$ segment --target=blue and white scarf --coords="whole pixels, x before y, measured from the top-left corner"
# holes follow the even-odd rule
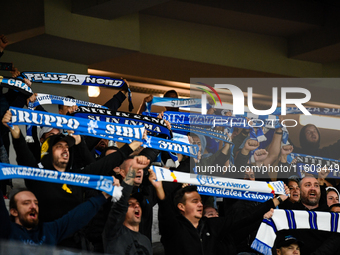
[[[8,123],[9,126],[16,125],[23,125],[44,126],[67,130],[74,130],[75,134],[91,136],[125,143],[129,143],[133,140],[142,142],[144,146],[160,150],[168,151],[185,155],[197,158],[198,152],[198,146],[196,145],[186,144],[179,142],[149,136],[146,140],[143,140],[143,135],[145,128],[143,125],[139,125],[133,126],[121,124],[115,124],[99,121],[62,115],[38,111],[27,110],[20,108],[11,107],[9,108],[12,113],[12,117],[11,122]]]
[[[289,210],[275,209],[273,215],[271,219],[264,219],[261,224],[258,230],[256,237],[251,246],[255,250],[263,254],[268,255],[272,255],[272,249],[274,245],[276,237],[276,233],[281,230],[298,229],[309,229],[325,231],[332,232],[340,233],[339,222],[339,213],[320,212],[300,210]]]
[[[12,78],[8,78],[0,76],[0,85],[1,87],[5,87],[11,89],[16,90],[28,96],[31,96],[33,93],[32,89],[25,83],[20,79]]]
[[[168,120],[172,124],[198,125],[212,126],[213,127],[218,126],[235,127],[246,128],[250,128],[248,124],[246,119],[242,117],[234,117],[214,115],[209,115],[195,114],[183,112],[177,112],[166,111],[164,114],[164,119]],[[144,112],[143,115],[151,116],[154,117],[158,116],[158,113],[150,113]]]
[[[141,115],[130,113],[115,111],[100,109],[92,107],[85,107],[81,106],[72,114],[77,117],[87,118],[89,119],[119,124],[134,125],[144,125],[147,130],[153,133],[158,134],[165,134],[168,138],[172,138],[171,130],[169,130],[164,120],[159,118],[157,118]]]
[[[186,109],[190,107],[200,108],[201,104],[201,99],[195,98],[185,98],[187,99],[179,98],[174,98],[156,97],[154,96],[151,102],[146,103],[146,107],[145,111],[148,112],[152,111],[151,110],[151,105],[169,107],[178,108],[182,108]]]
[[[171,127],[173,132],[175,133],[186,134],[192,132],[196,134],[198,134],[206,136],[225,142],[232,144],[230,137],[226,134],[225,134],[221,131],[215,130],[215,129],[199,127],[200,126],[187,125],[183,125],[173,124]]]
[[[329,108],[311,107],[306,107],[307,111],[308,111],[312,114],[318,115],[335,116],[340,116],[340,109],[336,108]],[[286,114],[303,114],[303,113],[299,108],[295,107],[287,107],[286,112]],[[277,115],[281,115],[281,108],[279,107],[271,114]]]
[[[181,108],[188,110],[192,110],[197,109],[200,113],[202,106],[201,99],[197,98],[187,98],[183,99],[179,98],[171,98],[153,97],[153,100],[147,104],[146,111],[149,112],[151,111],[151,105],[164,106],[168,107]],[[336,116],[340,116],[340,108],[331,108],[309,107],[305,108],[312,114],[319,115]],[[222,103],[222,105],[217,104],[213,106],[214,108],[219,109],[223,109],[225,113],[227,111],[232,112],[233,106]],[[305,114],[297,107],[286,107],[286,114]],[[270,115],[265,115],[255,116],[252,118],[267,119],[269,118],[266,116],[281,115],[281,107],[277,107],[275,111]],[[213,108],[210,104],[207,104],[207,109]],[[250,116],[254,114],[249,113],[244,113]],[[247,117],[244,115],[243,116]]]
[[[292,153],[288,155],[287,160],[288,163],[291,163],[293,159],[297,159],[296,165],[296,169],[302,179],[304,177],[306,173],[312,174],[316,176],[317,176],[320,171],[322,171],[322,168],[327,167],[329,172],[328,176],[326,177],[331,178],[340,178],[340,162],[339,160],[327,158],[316,156],[307,155],[298,153]]]
[[[242,117],[231,117],[227,116],[209,115],[194,114],[182,112],[164,112],[164,119],[168,120],[172,124],[182,125],[205,126],[212,126],[213,128],[216,126],[230,127],[228,128],[238,127],[248,129],[250,129],[250,138],[257,140],[260,142],[265,140],[264,135],[257,135],[254,130],[254,128],[248,125],[246,119]],[[157,113],[150,113],[144,112],[145,115],[154,117],[158,115]]]
[[[121,79],[116,79],[108,77],[90,75],[74,74],[63,73],[43,72],[21,72],[21,77],[26,78],[32,82],[46,83],[63,84],[75,85],[94,86],[106,87],[117,88],[126,88],[128,92],[129,107],[129,111],[133,111],[132,98],[131,91],[125,82]]]
[[[32,180],[41,181],[64,184],[79,186],[98,190],[103,191],[112,196],[114,201],[118,201],[122,195],[121,188],[113,186],[114,178],[110,176],[105,176],[84,174],[63,172],[24,166],[15,165],[0,163],[0,180],[20,178]]]
[[[32,110],[39,105],[52,104],[71,106],[77,105],[78,106],[88,106],[101,108],[105,109],[109,109],[107,107],[92,103],[75,99],[60,96],[56,96],[52,95],[38,93],[34,102],[29,102],[28,108]],[[31,143],[35,142],[34,141],[32,134],[33,133],[31,124],[27,126],[26,135],[26,142]]]
[[[156,174],[157,181],[162,181],[183,183],[187,183],[193,185],[197,185],[197,189],[200,194],[220,197],[224,197],[247,200],[254,201],[264,202],[271,198],[276,194],[285,194],[284,185],[282,181],[272,182],[252,181],[236,179],[218,177],[210,175],[201,175],[174,171],[164,168],[152,166],[152,169]]]
[[[52,95],[39,93],[36,96],[36,100],[32,103],[31,101],[29,104],[27,108],[32,109],[38,106],[38,105],[53,104],[63,105],[70,106],[75,106],[73,105],[82,106],[96,107],[99,108],[108,109],[107,107],[97,104],[80,100],[65,97]]]
[[[50,113],[38,111],[33,111],[20,108],[10,107],[9,109],[12,113],[12,118],[10,123],[7,124],[11,125],[22,125],[45,126],[60,129],[70,130],[74,130],[76,134],[85,134],[90,136],[99,137],[109,137],[113,140],[118,141],[127,142],[131,139],[141,141],[142,143],[142,138],[144,131],[144,127],[140,125],[133,128],[127,125],[114,125],[103,122],[98,121],[86,120],[85,119]]]

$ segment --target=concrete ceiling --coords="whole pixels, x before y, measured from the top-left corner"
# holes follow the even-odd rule
[[[286,38],[288,43],[287,57],[318,63],[328,63],[340,60],[340,14],[340,5],[337,1],[299,0],[274,1],[270,0],[215,1],[205,0],[150,0],[146,1],[128,0],[124,1],[106,0],[69,0],[72,12],[81,15],[107,20],[113,19],[138,12],[142,15],[155,16],[241,31]],[[147,77],[154,79],[183,82],[189,83],[191,77],[262,77],[285,77],[276,74],[239,68],[153,55],[137,51],[116,47],[64,38],[48,34],[45,30],[44,0],[17,0],[6,2],[2,7],[2,22],[0,22],[0,32],[12,38],[7,50],[86,65],[90,68],[124,75],[133,73],[134,77],[130,77],[131,81]],[[339,100],[331,96],[338,93],[330,88],[326,94],[321,88],[312,88],[312,94],[320,97],[316,101],[336,104]],[[270,90],[264,90],[260,93],[270,95]]]
[[[339,30],[340,26],[340,5],[335,1],[321,1],[294,0],[278,1],[264,0],[260,1],[248,0],[239,1],[181,0],[151,0],[147,1],[129,0],[124,1],[108,0],[72,0],[72,13],[108,20],[138,12],[144,14],[237,30],[287,38],[288,44],[287,56],[290,58],[319,63],[327,63],[340,60],[340,35]],[[44,0],[35,0],[29,1],[17,0],[15,1],[7,1],[2,7],[0,30],[2,34],[11,35],[15,39],[13,44],[8,46],[8,50],[48,57],[78,63],[90,65],[109,60],[133,52],[128,50],[103,45],[87,43],[79,41],[66,39],[46,34],[44,30]],[[61,52],[53,51],[54,45],[64,45],[65,51]],[[92,54],[90,49],[95,49],[96,54]]]

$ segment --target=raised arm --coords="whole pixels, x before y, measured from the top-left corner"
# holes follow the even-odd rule
[[[275,129],[274,135],[273,136],[272,141],[269,145],[267,149],[268,153],[268,157],[264,160],[263,164],[266,166],[268,166],[274,163],[275,159],[276,161],[280,153],[281,148],[281,144],[283,132],[282,127]],[[280,119],[281,121],[281,116]]]
[[[134,180],[136,176],[138,169],[142,169],[146,167],[150,162],[145,157],[141,158],[135,157],[130,166],[125,178],[124,179],[122,184],[123,190],[123,194],[120,200],[112,205],[103,233],[103,237],[104,247],[106,247],[108,242],[117,234],[119,234],[118,231],[122,226],[125,219],[125,216],[128,209],[128,201],[133,188]]]
[[[98,196],[90,198],[89,200],[81,204],[75,208],[59,219],[45,224],[46,228],[49,228],[51,232],[55,232],[57,242],[61,242],[60,241],[76,232],[78,230],[87,225],[90,220],[94,217],[104,203],[106,202],[107,194],[99,194]]]
[[[13,141],[12,139],[13,144],[17,157],[16,159],[18,164],[27,166],[36,167],[38,162],[36,160],[33,154],[30,150],[19,128],[19,126],[15,125],[14,124],[12,128],[8,126],[8,124],[11,120],[12,114],[8,109],[2,120],[2,122],[4,126],[8,127],[12,135]]]

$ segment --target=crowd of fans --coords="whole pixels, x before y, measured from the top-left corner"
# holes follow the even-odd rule
[[[77,254],[84,250],[100,253],[113,254],[251,254],[260,254],[250,247],[262,220],[271,217],[275,209],[333,212],[340,212],[338,184],[337,180],[327,178],[327,170],[317,176],[307,175],[302,179],[288,161],[287,156],[292,152],[335,159],[339,158],[340,141],[328,147],[320,148],[320,131],[313,125],[305,125],[300,134],[300,148],[294,145],[294,140],[285,145],[281,144],[283,132],[281,127],[272,130],[271,143],[264,148],[260,148],[260,142],[250,138],[249,129],[235,128],[231,136],[234,147],[229,143],[222,143],[211,138],[192,132],[188,133],[189,140],[199,147],[199,160],[178,154],[179,165],[170,167],[171,170],[190,173],[193,165],[207,165],[234,166],[238,169],[245,166],[247,170],[234,177],[252,181],[269,181],[282,180],[286,185],[286,195],[279,195],[263,203],[252,201],[198,195],[197,186],[156,181],[156,175],[150,168],[151,163],[168,167],[169,158],[158,150],[141,146],[141,142],[136,141],[119,146],[113,146],[109,140],[79,135],[64,135],[58,129],[45,127],[33,128],[33,142],[27,142],[18,126],[9,127],[11,112],[7,110],[11,106],[23,108],[31,101],[35,101],[35,95],[28,97],[10,88],[7,92],[0,86],[0,114],[2,121],[0,129],[0,162],[9,164],[10,135],[17,158],[17,164],[57,171],[108,176],[114,176],[114,185],[123,187],[123,196],[116,202],[112,202],[105,192],[70,185],[30,180],[25,180],[26,189],[13,189],[10,194],[6,193],[8,186],[13,186],[10,181],[1,181],[0,221],[0,239],[17,240],[22,243],[21,249],[26,245],[47,245],[56,246],[69,254]],[[273,254],[340,254],[340,236],[336,233],[307,229],[278,231]],[[153,246],[152,239],[153,208],[157,203],[159,208],[158,219],[162,248]],[[286,165],[291,171],[287,173],[268,174],[264,175],[254,171],[253,165],[260,167],[275,165]],[[121,90],[103,105],[115,112],[126,98],[127,88]],[[59,114],[68,115],[72,114],[76,108],[59,104]],[[8,42],[3,34],[0,38],[0,58]],[[142,115],[146,103],[151,102],[153,95],[148,95],[137,112]],[[172,90],[165,92],[164,97],[178,98],[177,91]],[[16,69],[12,69],[12,76],[17,78],[20,72]],[[9,195],[9,212],[7,211],[4,200]],[[166,107],[166,111],[178,111],[178,108]],[[43,106],[38,106],[36,110],[44,111]],[[217,114],[213,108],[208,113]],[[25,80],[26,84],[32,86],[29,81]]]

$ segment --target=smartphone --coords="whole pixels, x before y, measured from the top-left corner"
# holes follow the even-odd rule
[[[13,67],[13,64],[11,63],[0,62],[0,70],[12,71]]]

